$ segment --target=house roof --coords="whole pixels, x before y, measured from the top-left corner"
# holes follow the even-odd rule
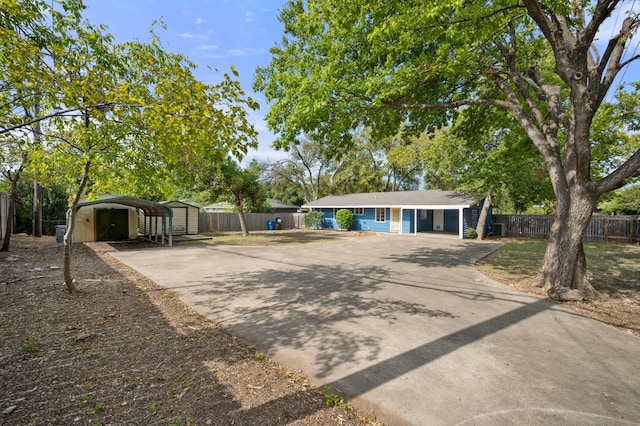
[[[452,191],[430,190],[424,190],[420,191],[407,191],[364,193],[338,195],[328,196],[303,205],[302,208],[326,208],[381,207],[395,207],[441,209],[460,208],[470,207],[475,204],[474,199],[461,193]]]
[[[172,217],[173,213],[171,208],[159,202],[146,200],[138,198],[125,196],[107,196],[96,200],[80,202],[77,206],[77,210],[85,206],[108,203],[120,204],[141,209],[145,214],[147,216],[165,216]]]
[[[278,200],[269,198],[267,200],[269,204],[272,209],[277,208],[283,209],[284,208],[293,209],[297,209],[300,207],[299,206],[291,204],[286,203]]]

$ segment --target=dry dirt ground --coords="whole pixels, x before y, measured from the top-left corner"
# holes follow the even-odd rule
[[[107,243],[74,244],[73,274],[82,292],[70,295],[65,289],[61,270],[62,246],[49,237],[35,239],[25,236],[12,237],[10,253],[0,253],[0,425],[74,424],[83,425],[131,424],[144,425],[365,425],[376,424],[374,419],[366,418],[343,403],[338,391],[312,388],[300,373],[278,365],[195,313],[168,292],[105,253],[115,248]]]
[[[170,293],[108,255],[107,251],[140,248],[140,242],[119,244],[95,243],[74,245],[73,274],[82,292],[70,295],[65,288],[61,272],[62,246],[49,237],[35,239],[25,236],[14,236],[9,253],[0,253],[0,425],[72,424],[85,425],[129,424],[146,425],[379,425],[343,403],[338,391],[312,388],[301,374],[275,363],[192,311]],[[640,312],[634,299],[611,298],[591,303],[569,303],[564,306],[582,314],[619,327],[636,335],[640,329]],[[525,280],[514,280],[511,276],[488,273],[493,279],[535,294]],[[282,234],[283,244],[300,235]],[[336,239],[341,235],[322,235]]]

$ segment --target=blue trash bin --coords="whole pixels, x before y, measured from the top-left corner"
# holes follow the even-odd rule
[[[267,226],[268,230],[274,230],[275,228],[275,223],[272,221],[267,221]]]

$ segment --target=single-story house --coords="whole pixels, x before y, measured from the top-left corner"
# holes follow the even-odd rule
[[[72,242],[111,241],[120,241],[136,239],[140,230],[143,234],[156,236],[156,241],[160,235],[163,245],[166,237],[168,244],[172,246],[172,222],[173,212],[171,208],[158,202],[132,197],[103,194],[94,200],[83,199],[77,206],[75,220],[75,226],[72,238]],[[138,229],[140,212],[151,219],[146,228]],[[69,213],[67,219],[67,227],[69,224]]]
[[[355,222],[352,230],[359,230],[405,234],[416,234],[420,232],[450,233],[458,235],[460,239],[465,237],[465,229],[476,227],[481,208],[472,198],[458,192],[435,190],[423,190],[421,191],[406,191],[350,194],[328,196],[303,205],[302,208],[324,212],[324,226],[331,228],[338,228],[335,218],[336,211],[343,209],[353,210]],[[491,223],[490,215],[484,230],[490,231]]]
[[[296,213],[301,207],[291,204],[287,203],[274,199],[269,198],[267,200],[270,206],[272,213]]]

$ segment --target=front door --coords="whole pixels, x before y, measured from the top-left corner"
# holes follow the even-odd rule
[[[390,232],[394,233],[398,233],[400,232],[401,222],[401,209],[397,208],[391,208],[390,211]]]
[[[96,209],[96,241],[118,241],[127,240],[129,235],[128,222],[128,209]]]

